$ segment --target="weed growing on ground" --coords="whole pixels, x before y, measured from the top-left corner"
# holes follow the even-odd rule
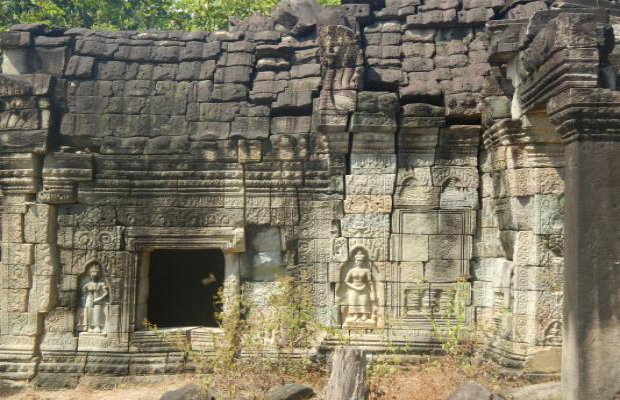
[[[398,399],[417,400],[444,400],[459,386],[468,381],[477,381],[493,392],[498,392],[500,388],[519,386],[525,382],[521,376],[510,373],[491,361],[478,357],[475,351],[478,347],[478,333],[470,328],[467,323],[467,297],[469,293],[465,280],[456,283],[445,292],[446,300],[439,318],[435,305],[433,316],[429,318],[433,336],[441,348],[441,356],[427,354],[418,358],[414,357],[405,359],[403,356],[393,355],[400,351],[402,355],[408,352],[406,348],[394,346],[392,340],[383,355],[370,368],[370,400]]]
[[[466,281],[459,281],[446,290],[445,295],[447,299],[441,320],[442,324],[434,317],[430,318],[434,338],[439,341],[444,355],[455,358],[462,358],[462,356],[469,354],[468,350],[467,341],[473,336],[464,337],[467,329],[467,318],[466,311],[467,297],[469,293]]]
[[[171,334],[160,333],[160,335],[185,353],[189,361],[195,367],[196,377],[204,386],[216,388],[224,399],[233,398],[241,394],[251,399],[257,399],[263,391],[277,384],[294,381],[315,384],[327,379],[324,366],[315,360],[312,349],[316,347],[318,336],[327,330],[316,321],[311,294],[307,287],[296,282],[290,276],[276,279],[273,289],[262,304],[254,304],[250,298],[235,290],[222,289],[216,298],[222,311],[217,314],[221,331],[213,336],[214,350],[210,352],[197,351],[190,348],[186,341],[175,340]]]
[[[258,399],[271,386],[292,381],[309,384],[316,388],[323,387],[328,379],[325,366],[313,360],[313,350],[321,336],[332,336],[345,344],[348,340],[341,331],[327,328],[317,322],[310,292],[306,286],[295,282],[292,278],[279,278],[264,303],[254,304],[252,299],[237,291],[221,291],[218,297],[221,304],[225,304],[218,316],[221,332],[213,335],[214,349],[208,352],[192,350],[183,333],[159,332],[165,339],[183,351],[196,374],[196,378],[206,387],[216,388],[224,400],[242,395],[251,400]],[[444,400],[453,390],[466,381],[475,380],[495,392],[501,388],[523,384],[523,379],[506,373],[494,363],[475,356],[477,332],[471,331],[467,323],[467,292],[464,282],[458,282],[447,291],[440,316],[429,318],[433,336],[442,350],[443,355],[411,356],[405,344],[388,336],[388,347],[372,361],[369,367],[370,400],[405,399]],[[389,331],[374,332],[389,335]],[[436,307],[431,307],[437,316]]]
[[[379,399],[385,396],[391,396],[392,388],[395,380],[401,368],[401,365],[404,361],[402,355],[408,352],[407,346],[398,346],[388,337],[388,345],[383,354],[374,356],[375,358],[368,368],[369,378],[370,399]]]

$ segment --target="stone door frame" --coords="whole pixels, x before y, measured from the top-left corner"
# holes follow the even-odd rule
[[[134,252],[136,261],[134,278],[126,282],[132,290],[129,300],[126,304],[126,314],[129,318],[130,333],[144,329],[141,322],[147,317],[148,307],[148,273],[150,266],[150,253],[155,250],[221,250],[224,256],[225,270],[224,285],[238,284],[240,276],[240,259],[239,254],[245,252],[245,228],[231,227],[197,228],[137,228],[131,227],[127,229],[125,238],[127,250]]]

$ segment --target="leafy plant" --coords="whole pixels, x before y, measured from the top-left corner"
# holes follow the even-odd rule
[[[391,398],[392,387],[397,374],[401,371],[401,367],[404,363],[403,354],[408,354],[410,350],[408,344],[395,343],[389,330],[383,331],[387,336],[387,346],[381,354],[375,354],[368,368],[369,376],[370,399],[373,400],[383,398]],[[390,327],[390,322],[386,318],[385,325]]]
[[[446,296],[447,300],[442,320],[446,325],[442,327],[436,318],[430,318],[433,331],[433,336],[439,340],[442,349],[445,354],[452,357],[458,356],[462,354],[464,349],[462,345],[463,335],[466,329],[466,322],[467,318],[466,311],[467,298],[469,291],[463,286],[467,284],[464,280],[458,282],[446,290]]]
[[[225,398],[232,398],[240,393],[254,395],[282,381],[322,379],[323,366],[311,359],[312,350],[317,343],[317,338],[324,329],[316,320],[311,294],[307,287],[296,282],[290,277],[276,279],[273,288],[262,305],[257,306],[250,297],[231,290],[220,290],[217,299],[223,310],[217,314],[222,333],[213,333],[214,352],[193,351],[185,342],[166,332],[159,332],[160,336],[185,353],[187,358],[195,367],[198,379],[206,386],[216,386]],[[152,331],[157,332],[156,326]]]
[[[277,5],[278,0],[109,0],[105,1],[87,0],[3,0],[0,4],[0,30],[6,30],[11,25],[21,23],[40,23],[48,26],[77,27],[111,30],[139,30],[156,29],[203,30],[210,31],[227,28],[229,17],[246,18],[255,13],[266,15]],[[319,0],[320,4],[335,5],[340,4],[340,0]]]

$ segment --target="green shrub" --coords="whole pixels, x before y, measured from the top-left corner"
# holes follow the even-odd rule
[[[168,30],[172,29],[187,30],[203,30],[210,31],[227,28],[229,17],[246,18],[255,13],[269,14],[279,0],[108,0],[104,1],[86,0],[3,0],[0,4],[0,30],[6,30],[11,25],[21,23],[41,23],[49,26],[76,27],[111,30],[141,30],[154,29]],[[340,0],[319,0],[319,3],[333,5],[340,4]]]

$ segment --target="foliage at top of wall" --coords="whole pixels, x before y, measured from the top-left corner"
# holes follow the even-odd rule
[[[229,17],[245,18],[255,13],[268,14],[277,4],[279,0],[104,0],[3,0],[0,4],[0,30],[7,30],[11,25],[23,23],[35,23],[49,26],[74,27],[109,30],[201,30],[210,31],[227,28]],[[317,0],[324,5],[340,5],[340,0]]]

